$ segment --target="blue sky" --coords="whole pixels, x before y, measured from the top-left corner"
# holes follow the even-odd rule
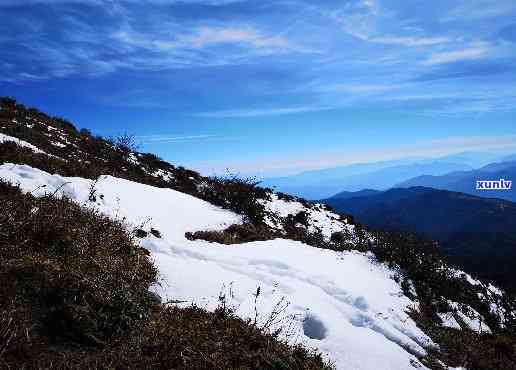
[[[106,136],[127,132],[136,135],[143,151],[151,151],[170,161],[209,173],[229,170],[245,174],[277,175],[356,162],[420,155],[438,155],[467,150],[508,150],[516,146],[516,1],[512,0],[412,0],[362,0],[342,1],[274,0],[139,0],[0,0],[0,95],[10,96]]]

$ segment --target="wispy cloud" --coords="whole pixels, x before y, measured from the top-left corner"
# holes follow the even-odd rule
[[[239,118],[252,117],[271,116],[295,114],[320,111],[334,109],[331,107],[309,106],[304,106],[300,107],[272,108],[241,109],[233,110],[227,110],[208,112],[201,112],[192,114],[197,117],[214,118]]]
[[[16,42],[17,48],[8,47],[10,59],[3,62],[16,61],[17,68],[1,79],[12,81],[32,81],[39,79],[56,77],[61,78],[75,75],[88,76],[100,76],[122,70],[151,71],[159,71],[185,68],[244,64],[265,56],[287,56],[291,54],[312,53],[316,51],[294,42],[284,35],[280,35],[274,30],[260,29],[260,26],[247,21],[235,22],[206,21],[202,19],[186,22],[177,17],[172,16],[164,20],[157,7],[150,7],[146,23],[134,13],[136,1],[112,1],[104,7],[98,7],[99,19],[97,23],[70,7],[65,6],[56,26],[46,22],[39,31],[20,35],[15,31],[10,35],[4,35],[0,41],[5,43]],[[76,4],[85,2],[58,0],[34,0],[33,4],[37,3]],[[221,5],[230,1],[177,1],[177,3],[199,3]],[[32,24],[29,19],[21,17],[11,20],[15,25]],[[167,1],[151,0],[152,4],[171,4]],[[88,4],[96,5],[100,1],[90,0]],[[24,64],[18,63],[21,60],[31,62]],[[56,37],[47,37],[51,33]]]
[[[381,10],[379,4],[373,0],[362,0],[353,5],[349,5],[342,11],[328,13],[327,15],[335,21],[340,24],[344,31],[358,40],[379,44],[412,47],[428,46],[444,44],[453,40],[448,37],[444,36],[409,35],[405,34],[395,34],[382,32],[380,25],[380,20],[385,17],[391,18],[391,22],[399,22],[399,20],[392,19],[392,13]]]
[[[503,84],[486,88],[479,85],[469,91],[465,91],[459,87],[452,89],[442,90],[442,84],[429,84],[427,87],[428,92],[418,93],[402,92],[404,93],[383,96],[377,99],[377,103],[386,102],[390,108],[405,111],[417,115],[446,118],[469,117],[478,117],[489,114],[509,112],[513,110],[516,103],[516,90],[509,88],[503,88]]]
[[[462,0],[458,5],[450,10],[446,15],[441,18],[441,21],[445,22],[458,20],[462,21],[467,20],[474,20],[490,18],[500,16],[510,16],[516,12],[516,3],[512,0],[498,0],[494,1],[488,0]]]
[[[346,93],[349,94],[371,94],[384,92],[398,89],[403,86],[399,84],[378,84],[356,83],[337,83],[335,84],[327,84],[319,86],[315,88],[317,91],[324,92]]]
[[[136,136],[135,139],[137,142],[143,145],[152,144],[168,144],[172,143],[193,142],[198,142],[216,140],[222,140],[235,139],[233,138],[217,135],[190,135],[180,136],[158,135],[148,135],[146,136]]]
[[[396,45],[410,47],[424,46],[437,45],[447,43],[451,41],[451,39],[447,37],[418,37],[396,36],[383,36],[379,37],[375,37],[367,38],[364,40],[376,43],[390,45]]]
[[[203,27],[196,30],[193,35],[181,38],[180,39],[180,43],[189,45],[195,48],[200,48],[208,46],[227,43],[244,44],[249,45],[255,48],[282,48],[287,49],[291,47],[290,42],[283,37],[275,36],[267,36],[250,27],[242,28],[231,28],[233,27],[223,28]]]
[[[423,111],[423,114],[434,116],[451,117],[472,116],[479,116],[488,114],[504,112],[504,111],[509,112],[513,110],[516,103],[516,97],[504,99],[500,98],[496,99],[472,99],[470,100],[462,99],[454,104],[444,104],[440,107],[436,108],[431,108]]]
[[[213,46],[222,45],[235,45],[255,49],[258,51],[266,49],[270,52],[281,52],[292,51],[296,49],[290,41],[283,37],[271,35],[267,35],[248,25],[241,26],[206,26],[184,31],[183,33],[167,39],[158,37],[150,33],[148,34],[136,32],[126,26],[126,29],[118,31],[112,34],[112,38],[131,47],[138,47],[144,49],[149,49],[154,51],[171,53],[182,50],[197,50]]]
[[[470,47],[458,50],[454,50],[439,52],[432,53],[429,58],[423,61],[422,64],[427,65],[432,65],[449,63],[466,60],[473,60],[480,59],[488,55],[491,49],[487,43],[483,42],[479,42],[471,45]]]

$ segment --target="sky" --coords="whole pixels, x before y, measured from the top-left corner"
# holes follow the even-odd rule
[[[409,156],[435,156],[464,151],[491,151],[516,149],[516,0],[327,0],[321,1],[289,0],[0,0],[0,95],[13,97],[22,103],[67,119],[102,136],[135,135],[141,151],[150,151],[175,164],[186,166],[208,174],[225,172],[266,176],[279,176],[312,169],[333,167],[349,163],[384,160]]]

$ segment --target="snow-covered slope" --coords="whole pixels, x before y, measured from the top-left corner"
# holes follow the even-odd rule
[[[278,217],[284,218],[288,216],[294,216],[300,212],[307,212],[308,230],[311,233],[320,231],[325,240],[329,240],[331,236],[334,232],[340,232],[345,231],[353,232],[355,225],[348,224],[346,219],[341,219],[340,215],[328,210],[321,204],[315,204],[308,208],[297,200],[287,201],[279,198],[277,194],[272,194],[270,200],[262,200],[261,202],[267,211]],[[272,228],[282,229],[282,226],[270,219],[266,219],[267,224]]]
[[[232,305],[238,314],[272,330],[280,326],[288,329],[284,334],[290,341],[299,341],[318,348],[332,359],[339,369],[406,369],[423,368],[415,356],[425,354],[424,347],[432,345],[430,339],[421,331],[407,314],[407,310],[418,306],[404,295],[400,287],[392,278],[393,272],[375,261],[371,255],[357,252],[335,252],[314,248],[295,241],[280,239],[227,246],[201,241],[188,241],[184,235],[186,231],[209,230],[221,230],[234,223],[243,222],[240,216],[213,206],[197,198],[169,189],[161,189],[104,175],[96,182],[80,178],[66,178],[21,165],[5,164],[0,167],[0,178],[19,184],[24,191],[37,195],[48,193],[64,194],[86,206],[96,207],[110,216],[125,220],[129,225],[146,229],[154,228],[162,232],[162,239],[150,236],[140,242],[150,250],[162,276],[162,286],[154,288],[165,301],[173,301],[177,304],[197,303],[211,310],[219,305],[223,296],[225,304]],[[346,228],[345,224],[337,225],[335,220],[322,220],[317,221],[325,228],[331,225],[332,230],[337,227]]]
[[[0,133],[0,143],[8,142],[12,142],[16,144],[21,147],[24,147],[30,149],[34,152],[48,155],[48,154],[31,144],[23,140],[21,140],[15,137],[10,136]]]

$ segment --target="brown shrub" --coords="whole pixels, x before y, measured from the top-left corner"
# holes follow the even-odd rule
[[[141,248],[137,247],[121,223],[109,219],[92,210],[86,210],[67,199],[57,199],[49,196],[38,199],[24,194],[10,185],[0,182],[0,262],[0,311],[10,317],[16,335],[5,346],[4,353],[5,361],[16,361],[18,352],[23,348],[38,349],[32,343],[39,343],[43,346],[73,343],[84,345],[102,345],[108,340],[124,334],[139,321],[149,316],[154,302],[148,292],[149,286],[156,281],[157,272]]]
[[[235,224],[230,226],[224,230],[220,231],[198,231],[193,233],[189,232],[185,233],[185,237],[190,240],[204,240],[226,245],[243,243],[257,241],[271,240],[275,238],[281,237],[281,234],[274,232],[269,228],[261,226],[257,226],[249,223],[243,224]]]

